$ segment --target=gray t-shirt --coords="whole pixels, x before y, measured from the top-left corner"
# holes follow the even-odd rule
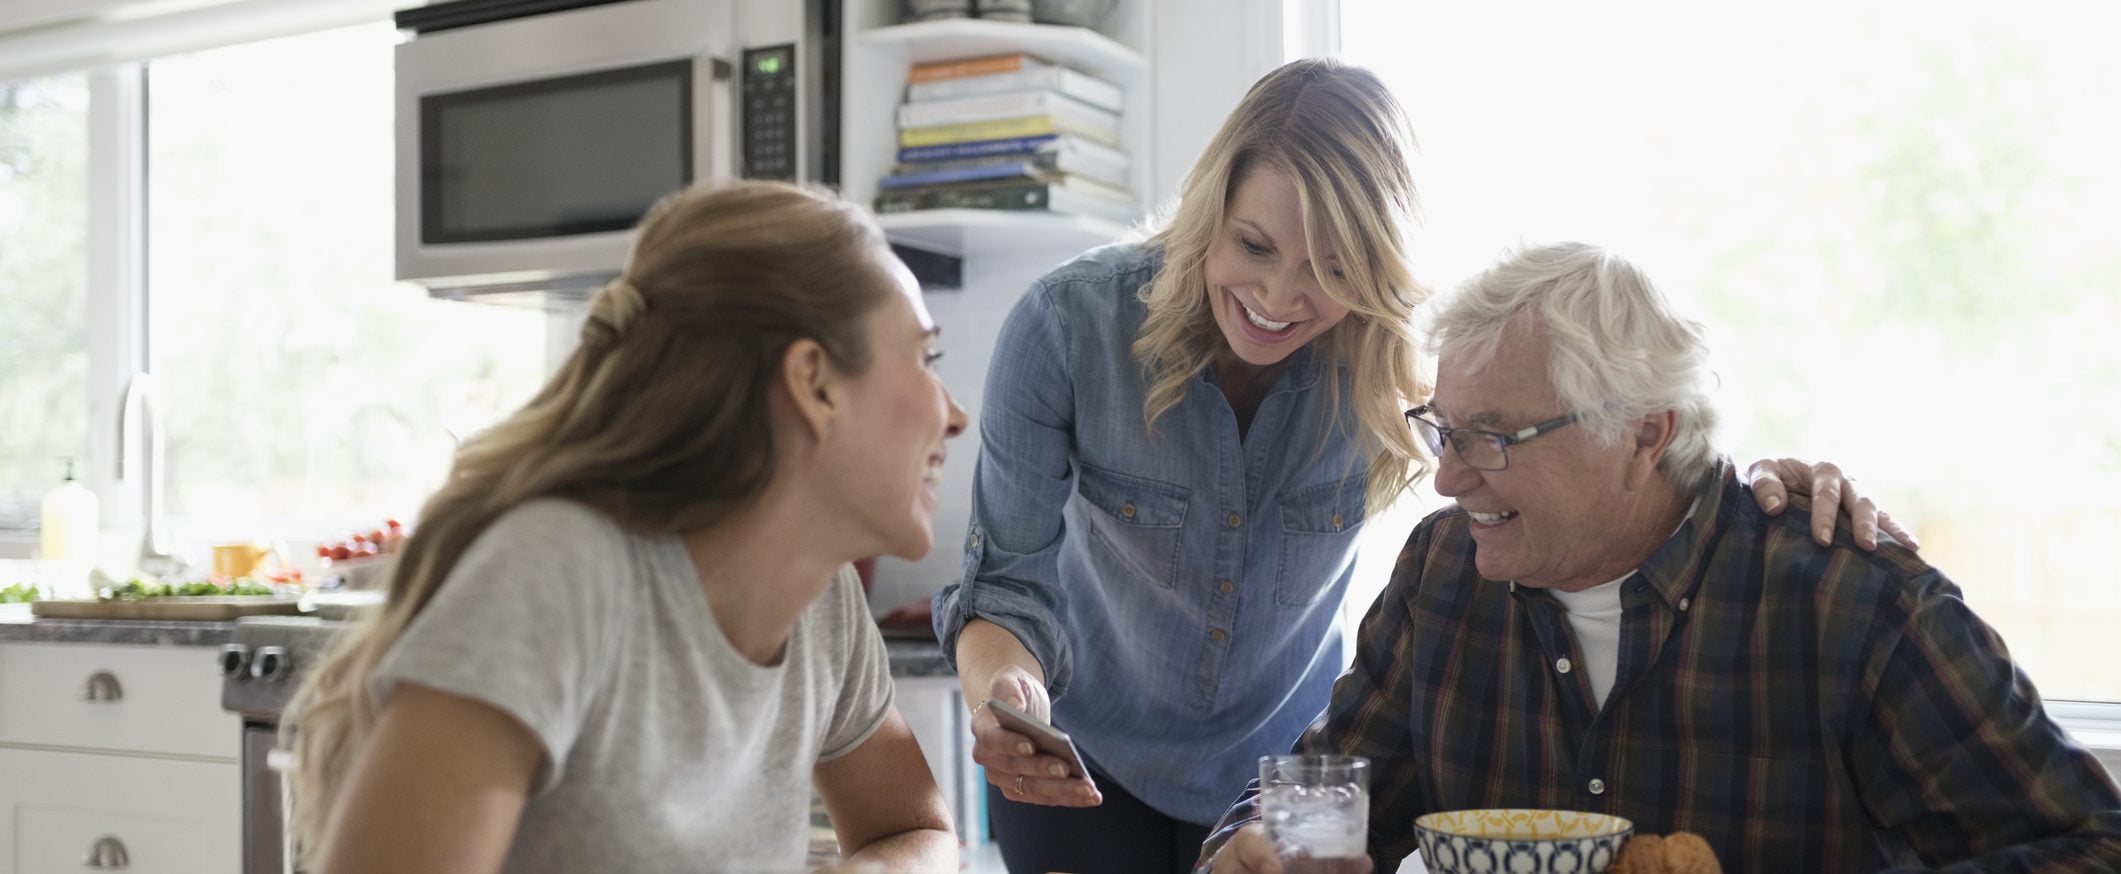
[[[893,704],[887,654],[851,566],[801,615],[779,666],[759,667],[735,652],[717,626],[689,555],[676,537],[632,535],[596,511],[562,500],[539,500],[507,512],[477,539],[378,668],[372,682],[379,703],[398,682],[413,682],[490,704],[513,716],[535,734],[546,752],[503,870],[513,872],[801,870],[807,849],[812,767],[858,748],[878,728]]]

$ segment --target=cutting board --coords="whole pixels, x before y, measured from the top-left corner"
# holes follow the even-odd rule
[[[292,615],[301,612],[299,603],[296,599],[268,596],[173,596],[133,601],[69,600],[40,600],[30,603],[33,616],[48,618],[154,620],[167,621],[229,621],[247,615]]]

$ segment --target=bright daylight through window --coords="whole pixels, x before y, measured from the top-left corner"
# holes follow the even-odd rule
[[[396,34],[388,22],[167,58],[149,65],[149,360],[168,409],[169,506],[180,541],[240,535],[329,540],[344,532],[326,524],[375,524],[388,514],[409,518],[442,478],[455,438],[484,427],[527,400],[543,375],[545,317],[533,310],[440,301],[392,279],[392,49]]]
[[[1458,282],[1514,242],[1572,238],[1609,246],[1643,264],[1668,292],[1710,322],[1728,420],[1721,445],[1738,460],[1789,454],[1839,462],[1923,541],[1922,555],[1954,579],[2049,698],[2121,700],[2121,674],[2111,667],[2121,607],[2111,548],[2121,524],[2121,302],[2121,251],[2112,240],[2121,187],[2121,61],[2110,40],[2121,28],[2121,5],[2083,3],[2011,7],[1905,3],[1721,4],[1483,4],[1342,0],[1342,55],[1379,71],[1406,102],[1424,151],[1417,172],[1426,210],[1419,275],[1435,286]]]
[[[89,357],[86,328],[88,87],[85,75],[74,74],[17,82],[0,82],[0,434],[0,531],[35,527],[40,496],[61,480],[64,456],[86,461],[88,433],[87,387]]]

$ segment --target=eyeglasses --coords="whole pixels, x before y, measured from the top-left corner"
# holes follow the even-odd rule
[[[1572,413],[1510,433],[1502,433],[1478,429],[1445,427],[1425,417],[1435,414],[1432,406],[1424,404],[1404,413],[1429,451],[1440,460],[1447,442],[1467,465],[1478,470],[1495,471],[1506,469],[1508,465],[1507,447],[1530,440],[1576,422],[1579,414]]]

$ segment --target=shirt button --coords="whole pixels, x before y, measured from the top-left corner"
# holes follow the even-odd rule
[[[1136,507],[1130,502],[1123,504],[1119,511],[1122,517],[1132,519],[1136,514]]]
[[[1567,657],[1563,657],[1556,660],[1555,667],[1558,673],[1567,674],[1572,670],[1572,663]]]
[[[1240,526],[1242,521],[1240,515],[1236,513],[1230,513],[1226,520],[1228,526],[1232,528],[1236,528]]]
[[[977,548],[980,546],[981,540],[980,536],[975,534],[968,537],[968,548]]]
[[[1224,580],[1220,582],[1219,589],[1221,592],[1226,594],[1234,591],[1234,585],[1232,581],[1228,580]]]
[[[1677,606],[1680,611],[1684,612],[1688,610],[1690,606],[1690,598],[1683,597],[1678,601]]]
[[[1219,642],[1225,640],[1228,635],[1223,629],[1218,628],[1211,630],[1210,635],[1211,639]]]
[[[1343,516],[1339,513],[1335,513],[1331,519],[1331,525],[1337,530],[1344,526]]]
[[[1594,778],[1588,782],[1588,790],[1591,794],[1598,795],[1602,795],[1605,790],[1606,786],[1602,779]]]

